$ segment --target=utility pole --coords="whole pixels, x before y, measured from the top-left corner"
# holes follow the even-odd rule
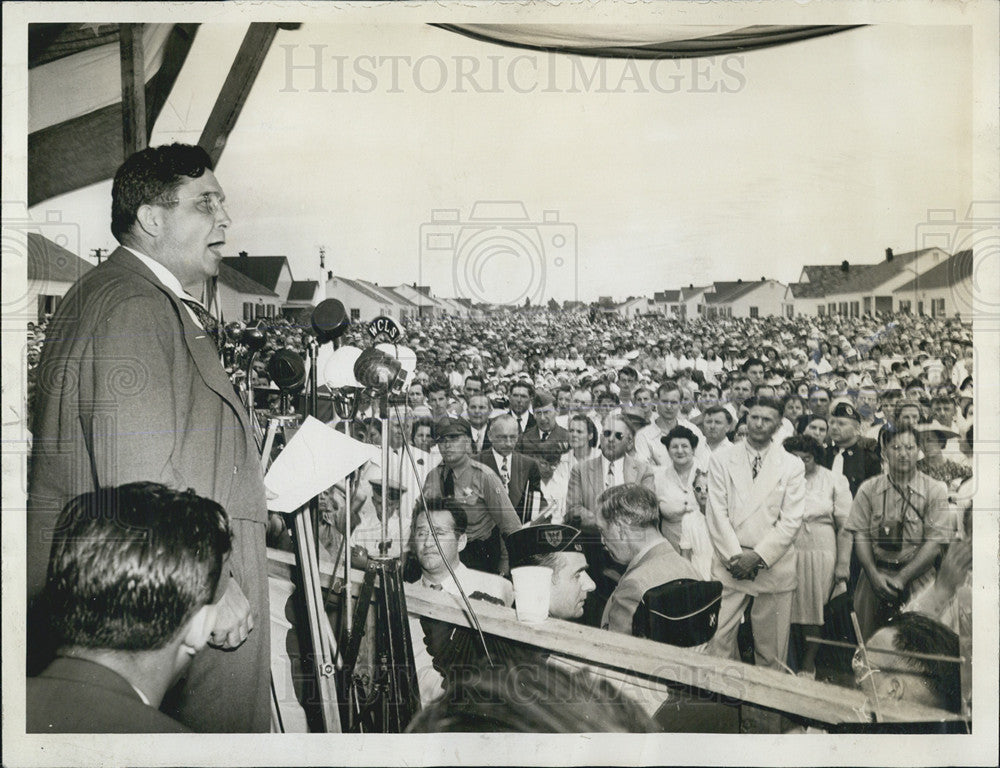
[[[110,249],[96,248],[91,250],[91,253],[96,256],[99,266],[102,261],[102,256]]]

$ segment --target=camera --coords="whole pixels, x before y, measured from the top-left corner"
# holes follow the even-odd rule
[[[480,201],[475,203],[468,219],[464,222],[458,209],[437,209],[432,212],[431,221],[420,227],[420,260],[421,282],[440,284],[447,282],[446,268],[450,266],[450,277],[456,296],[478,302],[517,305],[529,300],[535,306],[549,296],[575,300],[577,292],[577,234],[575,225],[559,221],[559,211],[545,210],[540,221],[531,220],[523,203],[518,201]]]

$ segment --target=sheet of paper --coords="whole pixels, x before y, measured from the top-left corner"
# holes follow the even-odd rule
[[[378,459],[381,450],[377,447],[358,441],[309,416],[272,464],[265,478],[265,487],[276,497],[268,499],[268,508],[275,512],[292,512],[313,497],[341,480],[368,460]]]

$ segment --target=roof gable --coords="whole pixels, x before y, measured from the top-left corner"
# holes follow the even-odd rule
[[[38,233],[28,231],[27,236],[28,255],[27,276],[29,280],[38,280],[62,282],[74,282],[95,267],[82,258]]]
[[[277,297],[275,292],[228,265],[224,261],[220,263],[218,279],[221,283],[239,293]]]
[[[222,262],[255,281],[273,291],[277,285],[283,270],[287,264],[287,258],[283,256],[239,256],[235,257],[224,257]],[[291,275],[290,266],[288,275]]]
[[[287,301],[310,301],[314,298],[316,290],[319,284],[318,281],[310,280],[294,281],[290,287],[288,292]]]
[[[971,276],[973,264],[973,250],[964,250],[953,255],[944,261],[905,284],[895,289],[896,292],[911,292],[915,290],[926,290],[951,287],[958,282]]]

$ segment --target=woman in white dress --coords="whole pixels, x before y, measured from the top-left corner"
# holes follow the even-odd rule
[[[683,520],[686,515],[698,512],[698,504],[694,494],[695,471],[699,468],[694,455],[699,441],[693,431],[678,424],[660,439],[671,460],[669,464],[654,468],[655,489],[659,501],[661,534],[680,552],[682,534]]]
[[[792,625],[798,625],[805,647],[799,674],[814,676],[818,644],[808,642],[809,638],[820,638],[824,608],[836,590],[844,591],[849,576],[852,534],[844,529],[851,509],[852,499],[846,477],[834,473],[817,463],[824,449],[816,439],[808,435],[797,435],[784,440],[785,450],[799,457],[805,466],[805,510],[802,524],[794,541],[797,557],[797,587],[792,597],[791,618]]]

